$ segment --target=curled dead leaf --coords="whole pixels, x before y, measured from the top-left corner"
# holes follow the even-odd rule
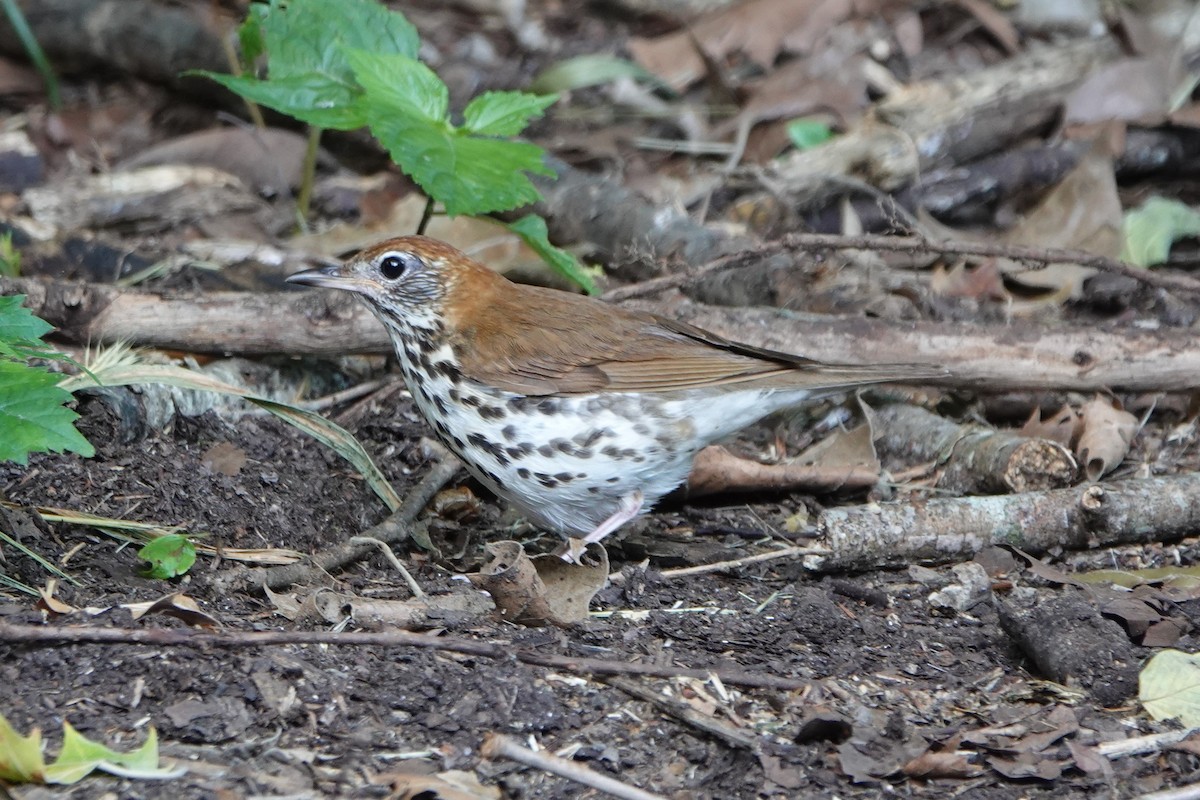
[[[1081,412],[1081,431],[1075,450],[1089,480],[1095,481],[1119,465],[1127,453],[1138,423],[1137,418],[1122,407],[1117,399],[1098,396],[1084,406]]]
[[[591,555],[591,563],[569,563],[556,556],[546,555],[530,559],[518,542],[504,541],[488,545],[489,560],[478,573],[467,575],[472,584],[489,592],[503,618],[523,625],[538,626],[549,624],[563,625],[581,621],[586,618],[589,601],[608,579],[608,557],[603,547],[597,544],[588,545],[584,555]]]

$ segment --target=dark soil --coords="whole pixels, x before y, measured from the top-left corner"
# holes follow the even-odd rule
[[[246,649],[200,649],[108,644],[4,645],[0,707],[21,732],[42,725],[55,752],[60,720],[117,749],[132,748],[155,725],[165,753],[189,766],[185,777],[162,783],[96,777],[57,794],[78,797],[388,796],[389,775],[469,770],[510,797],[583,797],[581,786],[510,762],[480,760],[480,744],[489,732],[508,734],[640,787],[674,797],[875,797],[882,791],[931,796],[968,792],[972,797],[1123,796],[1198,778],[1196,756],[1170,752],[1116,759],[1104,771],[1084,772],[1070,749],[1131,736],[1128,708],[1103,708],[1104,686],[1068,688],[1044,682],[999,623],[996,601],[987,598],[961,614],[936,613],[928,595],[954,581],[947,570],[815,578],[789,562],[743,568],[737,575],[668,580],[639,565],[625,564],[625,582],[605,588],[592,607],[633,613],[597,617],[570,629],[524,629],[477,617],[445,625],[446,633],[563,655],[692,667],[721,667],[731,674],[791,677],[808,683],[794,692],[711,685],[692,679],[635,679],[759,739],[758,752],[728,743],[586,674],[422,649],[363,646],[275,646]],[[210,413],[128,446],[102,445],[96,459],[37,455],[27,467],[0,471],[0,494],[15,503],[66,507],[207,531],[213,543],[234,547],[284,547],[311,554],[359,532],[384,516],[383,507],[345,465],[319,445],[273,419],[249,416],[229,425]],[[182,590],[230,631],[296,629],[260,594],[220,594],[212,581],[232,564],[208,557],[175,583],[139,577],[135,549],[99,532],[60,525],[25,527],[25,545],[66,566],[79,585],[59,584],[55,597],[79,607],[111,607],[86,625],[184,627],[161,614],[135,622],[118,605]],[[407,398],[393,398],[369,407],[353,427],[380,459],[401,492],[424,472]],[[723,548],[744,547],[747,518],[779,515],[779,505],[727,507],[676,506],[650,518],[640,535],[680,535],[680,531],[725,530]],[[1037,585],[1038,630],[1075,634],[1080,649],[1105,647],[1100,627],[1081,625],[1079,607],[1047,601],[1071,595],[1026,576],[1020,583]],[[405,587],[382,557],[374,556],[331,578],[340,590],[368,597],[408,597]],[[486,537],[508,535],[487,497],[482,517],[472,522],[434,524],[435,536],[466,551]],[[962,777],[907,778],[900,768],[922,753],[962,751]],[[222,475],[203,466],[206,451],[224,441],[244,450],[247,460],[235,476]],[[451,571],[418,557],[409,568],[431,594],[452,590]],[[102,404],[86,403],[84,429],[96,443],[114,436],[113,420]],[[7,551],[6,572],[37,586],[46,573],[26,557]],[[23,600],[0,605],[6,621],[36,623],[40,616]],[[1035,750],[1021,735],[1052,731],[1066,715],[1071,731]],[[1022,759],[1056,780],[1003,778]],[[1161,549],[1124,555],[1153,562],[1177,556]],[[995,583],[995,599],[1008,604],[1014,588]]]

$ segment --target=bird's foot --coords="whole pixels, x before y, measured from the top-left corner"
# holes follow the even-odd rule
[[[644,494],[639,490],[635,490],[629,494],[623,497],[618,508],[614,513],[604,520],[592,531],[582,538],[572,537],[568,540],[565,552],[560,553],[560,557],[570,563],[579,563],[579,559],[589,544],[598,543],[626,523],[639,515],[644,502]]]

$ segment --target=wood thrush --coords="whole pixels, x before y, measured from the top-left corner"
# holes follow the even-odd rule
[[[944,376],[943,369],[911,364],[871,366],[835,365],[739,344],[700,329],[651,314],[627,310],[580,295],[513,283],[445,243],[419,235],[385,240],[338,265],[293,274],[287,281],[357,293],[388,329],[406,384],[418,408],[443,442],[479,481],[539,525],[595,542],[686,481],[694,456],[700,449],[782,408],[866,384]]]

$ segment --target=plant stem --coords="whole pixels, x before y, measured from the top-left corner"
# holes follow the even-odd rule
[[[55,111],[59,110],[62,104],[58,81],[51,65],[28,25],[24,15],[14,0],[0,0],[10,23],[34,65],[40,74],[45,85],[50,108]]]
[[[424,234],[434,213],[435,201],[432,197],[427,198],[424,211],[416,232],[419,236]]]
[[[302,179],[297,200],[297,210],[303,225],[306,227],[315,178],[315,172],[320,138],[324,129],[310,125],[302,172]]]
[[[223,48],[231,74],[238,76],[244,75],[245,71],[231,40],[228,36],[222,36],[221,40]],[[251,121],[257,129],[261,130],[267,127],[261,109],[255,102],[243,97],[243,101],[246,105],[247,113]]]

